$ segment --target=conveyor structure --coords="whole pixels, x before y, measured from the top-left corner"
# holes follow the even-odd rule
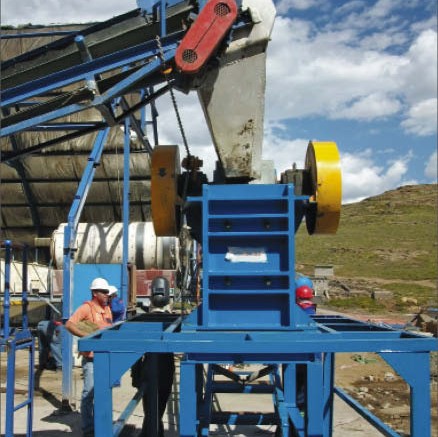
[[[262,149],[266,50],[276,11],[270,0],[235,0],[183,1],[173,0],[139,8],[105,22],[88,27],[2,63],[1,103],[2,117],[1,136],[9,139],[1,154],[2,163],[13,164],[35,153],[92,132],[98,133],[67,220],[64,243],[63,318],[71,316],[74,284],[73,263],[77,228],[84,204],[111,128],[120,125],[124,130],[124,173],[122,295],[127,299],[127,238],[129,219],[130,130],[135,131],[144,151],[151,154],[151,209],[157,236],[178,236],[183,223],[190,227],[192,237],[202,247],[202,304],[188,315],[160,319],[139,317],[79,340],[79,350],[95,352],[94,366],[100,382],[95,387],[95,436],[118,435],[135,403],[131,402],[119,419],[113,417],[112,386],[145,353],[149,353],[153,373],[158,353],[181,353],[179,434],[183,437],[206,436],[212,423],[276,425],[278,436],[332,436],[333,396],[340,395],[386,436],[399,435],[334,386],[334,359],[337,352],[377,352],[411,387],[411,436],[430,437],[429,353],[438,347],[432,338],[337,316],[308,315],[296,305],[295,233],[304,220],[309,234],[335,233],[339,224],[341,197],[341,178],[338,149],[334,142],[309,142],[304,169],[289,169],[277,180],[264,183]],[[156,113],[152,116],[155,144],[151,144],[146,134],[145,106],[153,107],[159,96],[177,89],[186,92],[197,90],[219,161],[212,184],[199,170],[200,164],[184,141],[186,153],[181,174],[178,146],[158,146]],[[249,412],[217,414],[213,408],[213,394],[220,391],[258,392],[251,383],[263,374],[271,379],[265,391],[272,394],[274,414],[264,415]],[[54,138],[19,148],[14,138],[22,132],[36,132],[46,128],[61,133]],[[260,364],[263,369],[256,374],[242,375],[225,370],[221,364]],[[72,354],[63,354],[63,400],[70,401],[71,384],[67,370],[72,366]],[[91,109],[101,120],[69,124],[67,117],[82,112],[85,118]],[[305,369],[305,402],[298,399],[297,368]],[[215,384],[214,375],[219,372],[231,377],[232,384]],[[157,435],[156,413],[149,422],[150,436]],[[64,350],[71,350],[71,338],[64,341]],[[158,388],[148,387],[153,396]]]

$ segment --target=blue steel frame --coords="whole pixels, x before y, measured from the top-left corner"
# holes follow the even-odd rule
[[[284,366],[285,384],[276,386],[276,399],[280,422],[284,432],[293,424],[301,436],[331,436],[334,387],[334,355],[338,352],[377,352],[405,379],[411,388],[411,436],[416,437],[430,436],[430,379],[429,352],[437,350],[436,339],[357,321],[339,316],[314,316],[318,329],[311,331],[197,331],[196,312],[184,320],[181,331],[174,325],[166,330],[154,323],[128,322],[80,340],[79,350],[94,350],[96,371],[99,376],[99,383],[95,387],[95,430],[98,437],[114,435],[112,412],[112,384],[126,372],[138,358],[146,352],[165,353],[185,353],[185,359],[181,364],[180,397],[180,436],[198,436],[199,422],[206,423],[201,414],[206,405],[199,402],[201,370],[200,365],[206,363],[263,363]],[[306,364],[309,377],[306,424],[301,417],[296,402],[294,387],[294,366],[300,363]],[[375,420],[373,424],[383,430],[386,426]],[[319,359],[322,352],[325,360]],[[364,414],[367,410],[362,407]]]
[[[162,324],[132,321],[103,331],[79,341],[79,350],[92,350],[95,354],[94,362],[99,381],[95,388],[95,436],[117,435],[119,428],[113,427],[112,406],[112,385],[143,353],[184,353],[180,369],[180,437],[208,435],[209,425],[215,421],[230,423],[273,423],[281,428],[283,436],[290,436],[293,429],[300,437],[330,437],[332,433],[333,397],[335,392],[352,405],[352,400],[334,387],[334,358],[336,352],[375,352],[384,358],[411,387],[411,436],[416,437],[429,437],[431,431],[429,382],[430,377],[429,352],[438,349],[436,339],[338,316],[315,316],[301,318],[301,312],[291,299],[287,302],[291,307],[291,324],[277,325],[275,318],[271,327],[260,327],[252,317],[260,317],[261,307],[250,305],[248,311],[256,310],[252,316],[241,315],[246,305],[245,295],[264,294],[267,301],[271,297],[270,281],[264,290],[259,285],[253,290],[248,290],[246,281],[237,281],[230,296],[236,294],[239,298],[219,309],[245,319],[249,328],[239,325],[237,330],[230,322],[231,317],[217,318],[214,323],[205,323],[202,306],[177,323],[167,326]],[[210,292],[211,276],[221,275],[228,279],[234,274],[266,277],[282,274],[291,279],[290,287],[294,290],[294,249],[286,246],[294,244],[293,234],[301,221],[302,212],[296,213],[305,203],[305,198],[295,197],[292,185],[271,185],[235,186],[229,185],[220,187],[204,187],[202,199],[189,199],[203,202],[203,272],[204,291]],[[209,370],[207,381],[203,382],[203,365],[220,363],[259,363],[270,366],[273,397],[276,415],[263,416],[251,414],[231,414],[224,418],[211,413],[211,392],[224,388],[214,386],[212,379],[213,372]],[[235,233],[240,233],[242,247],[255,247],[257,222],[263,222],[268,216],[272,223],[264,232],[285,248],[280,249],[266,240],[268,261],[265,266],[232,266],[228,270],[220,259],[225,253],[225,245],[206,245],[204,240],[217,237],[219,230],[214,221],[218,219],[235,228]],[[305,365],[307,376],[306,398],[303,411],[297,400],[296,365]],[[356,403],[363,416],[386,435],[397,436],[394,431]],[[280,207],[281,215],[270,209],[269,200],[282,201],[286,198],[288,219],[284,222],[284,207]],[[288,254],[285,263],[279,262],[278,250]],[[251,201],[265,205],[268,212],[262,213]],[[231,242],[237,236],[228,230]],[[288,239],[279,241],[279,233]],[[280,309],[267,306],[270,310],[277,311]],[[224,321],[222,328],[217,321]],[[285,226],[281,230],[275,224]],[[288,290],[280,290],[287,295]]]
[[[85,205],[87,195],[94,177],[98,165],[99,165],[104,146],[110,129],[106,128],[98,133],[91,153],[68,216],[67,223],[64,232],[63,280],[62,320],[64,324],[72,314],[73,310],[72,302],[73,284],[74,257],[76,249],[75,242],[76,244],[77,229],[82,211]],[[63,408],[69,409],[72,398],[72,379],[73,357],[73,341],[72,336],[66,333],[62,337],[62,370],[63,374],[62,383],[62,402]]]
[[[68,216],[68,221],[64,237],[63,315],[64,323],[73,312],[72,303],[73,281],[73,263],[77,228],[83,207],[104,147],[110,128],[108,119],[98,123],[63,123],[45,124],[48,122],[92,107],[99,108],[114,101],[120,104],[125,112],[124,119],[117,118],[117,123],[123,123],[125,134],[124,144],[123,233],[122,288],[121,296],[127,304],[128,268],[129,181],[130,129],[134,129],[148,152],[152,151],[151,145],[143,140],[146,136],[146,112],[143,107],[148,103],[154,104],[153,96],[154,92],[152,82],[140,93],[146,104],[137,107],[141,110],[141,119],[139,123],[132,114],[133,108],[129,108],[123,96],[136,82],[149,76],[159,70],[164,62],[168,62],[173,59],[178,42],[184,32],[177,32],[170,36],[166,36],[166,21],[161,19],[160,33],[163,55],[161,60],[157,42],[153,40],[95,59],[91,57],[82,34],[88,31],[69,32],[65,39],[73,39],[78,47],[82,58],[82,63],[60,71],[56,71],[41,78],[29,81],[13,88],[2,90],[0,106],[6,113],[11,106],[32,106],[37,104],[29,99],[46,94],[66,86],[86,81],[88,87],[93,91],[93,82],[100,74],[120,68],[127,70],[129,66],[141,61],[143,65],[115,84],[103,94],[96,95],[89,102],[72,104],[44,113],[32,115],[1,129],[0,136],[10,136],[21,131],[55,130],[74,131],[62,138],[71,138],[99,130],[85,170]],[[63,406],[69,409],[72,398],[72,336],[63,335]],[[160,7],[160,17],[166,17],[165,9],[180,2],[173,0],[169,2],[158,2],[154,7]],[[158,143],[158,130],[156,124],[156,111],[152,111],[152,120],[155,143]],[[22,61],[33,54],[24,54],[19,57]],[[40,148],[41,146],[29,147],[29,153]],[[33,34],[22,34],[23,38],[38,36]],[[54,35],[45,32],[43,36]],[[6,61],[3,65],[7,66],[10,61]]]
[[[10,240],[6,240],[2,246],[4,246],[5,252],[4,292],[3,303],[4,310],[3,317],[3,324],[0,336],[0,352],[7,352],[6,396],[5,421],[5,437],[14,437],[14,412],[25,407],[27,408],[26,429],[26,437],[32,437],[33,408],[34,386],[35,340],[31,332],[28,327],[28,319],[27,310],[28,302],[27,295],[28,289],[27,257],[28,247],[25,245],[13,245]],[[10,323],[10,287],[12,254],[14,248],[22,250],[22,323],[20,328],[11,328]],[[28,371],[27,398],[16,406],[14,400],[15,392],[15,364],[17,350],[28,350]]]

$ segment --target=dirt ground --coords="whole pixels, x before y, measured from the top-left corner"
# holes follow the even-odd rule
[[[350,395],[366,407],[374,414],[402,435],[409,435],[409,427],[410,423],[409,414],[409,387],[381,357],[374,353],[351,354],[344,353],[336,355],[336,385],[342,388]],[[436,352],[431,359],[431,390],[432,412],[432,437],[438,437],[438,357]]]
[[[409,414],[410,410],[409,401],[410,397],[409,386],[379,355],[372,353],[355,354],[351,353],[336,354],[336,377],[335,384],[345,391],[356,400],[366,407],[375,415],[402,435],[409,436],[410,422]],[[357,320],[367,321],[377,324],[389,324],[402,326],[411,321],[414,315],[397,313],[376,315],[369,315],[364,312],[355,311],[346,315]],[[438,353],[431,353],[431,391],[432,413],[432,437],[438,437]],[[329,309],[319,308],[317,313],[341,314]]]

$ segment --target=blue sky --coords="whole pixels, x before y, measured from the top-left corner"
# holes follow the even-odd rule
[[[343,176],[343,202],[353,202],[406,184],[437,183],[437,21],[436,0],[276,0],[277,16],[268,50],[264,152],[265,158],[274,159],[278,174],[295,163],[302,167],[308,140],[336,140],[340,151]],[[136,7],[136,0],[72,0],[68,2],[57,0],[1,0],[2,24],[40,24],[97,21],[106,19]],[[191,149],[207,162],[211,154],[211,141],[205,124],[200,121],[202,111],[194,93],[187,96],[178,93],[177,96],[185,129]],[[182,143],[168,99],[164,98],[158,106],[162,123],[160,134],[162,144]],[[207,164],[207,173],[213,164]]]

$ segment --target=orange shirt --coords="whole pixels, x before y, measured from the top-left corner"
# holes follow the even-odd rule
[[[82,321],[88,321],[93,323],[101,329],[112,325],[112,315],[111,311],[110,306],[102,307],[97,301],[91,300],[92,301],[87,301],[78,308],[72,315],[69,319],[70,322],[76,324]],[[81,352],[81,354],[89,358],[93,357],[93,352]]]

